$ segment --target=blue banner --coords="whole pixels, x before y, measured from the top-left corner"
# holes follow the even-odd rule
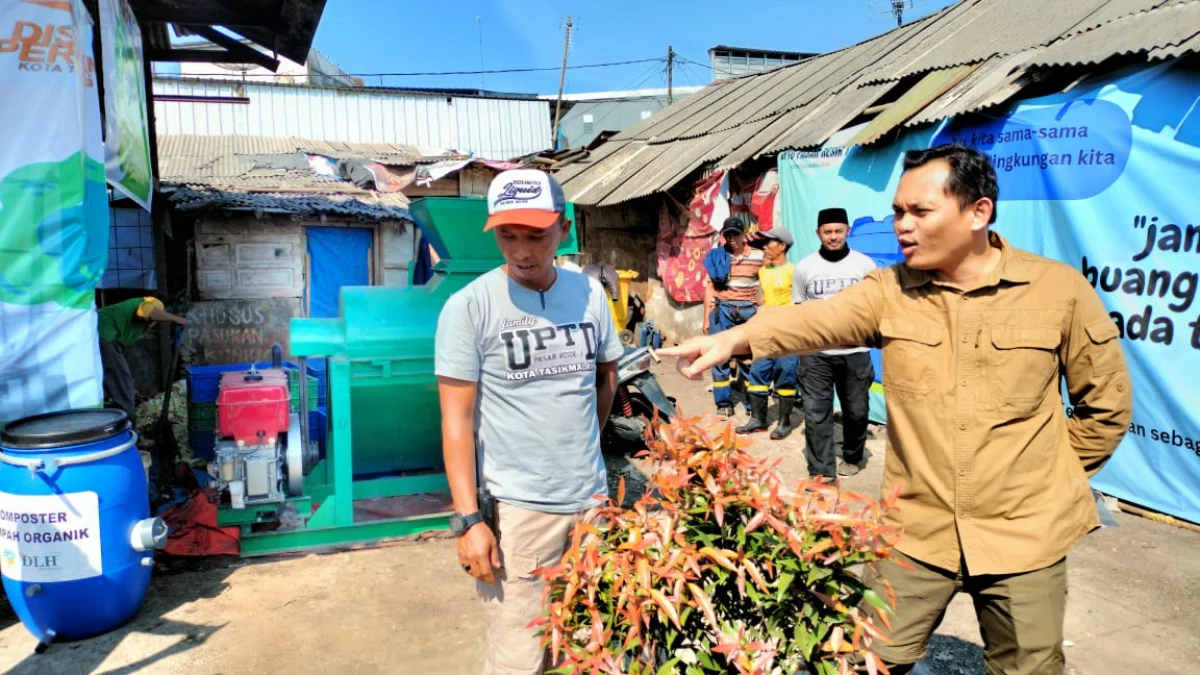
[[[891,228],[891,202],[899,177],[903,151],[955,141],[988,153],[998,173],[1000,192],[995,229],[1019,247],[1073,265],[1095,287],[1119,329],[1134,384],[1134,418],[1129,432],[1109,464],[1092,481],[1100,491],[1187,520],[1200,523],[1200,409],[1195,405],[1194,384],[1200,375],[1200,214],[1200,72],[1168,64],[1132,69],[1064,94],[1024,101],[996,114],[966,116],[902,136],[896,143],[877,148],[839,148],[840,136],[817,152],[785,153],[779,160],[783,222],[796,237],[795,258],[816,249],[815,213],[822,208],[839,206],[851,213],[850,245],[872,257],[882,266],[901,260]],[[881,394],[872,399],[872,419],[886,420]]]

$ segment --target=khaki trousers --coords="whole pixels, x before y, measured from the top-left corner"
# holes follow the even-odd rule
[[[477,593],[484,604],[487,645],[483,675],[540,675],[549,665],[549,656],[536,630],[526,627],[542,613],[542,594],[546,584],[530,572],[538,568],[556,565],[561,561],[573,526],[582,519],[582,513],[566,515],[536,512],[500,502],[497,507],[498,535],[502,568],[496,575],[497,583],[493,586],[480,581],[476,582]]]
[[[1066,559],[1046,568],[1014,575],[971,575],[961,567],[957,573],[930,566],[895,551],[895,555],[910,564],[913,569],[905,569],[890,560],[880,563],[864,575],[864,581],[887,599],[883,580],[889,581],[896,595],[896,607],[889,631],[878,624],[891,639],[890,643],[876,642],[873,651],[888,664],[893,675],[904,675],[924,657],[932,634],[941,622],[952,599],[960,591],[972,596],[984,644],[985,668],[988,675],[1061,675],[1064,671],[1063,628],[1067,591]]]

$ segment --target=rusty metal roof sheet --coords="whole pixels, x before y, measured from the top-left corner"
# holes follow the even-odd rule
[[[801,148],[819,145],[860,115],[881,96],[893,87],[893,83],[879,83],[846,90],[829,99],[828,104],[818,109],[814,109],[811,117],[807,117],[788,128],[784,135],[778,135],[752,156],[756,157],[790,148]]]
[[[160,179],[173,204],[182,209],[208,208],[247,209],[293,213],[321,213],[353,215],[377,219],[409,219],[407,196],[400,192],[384,192],[358,187],[354,182],[316,173],[308,166],[306,156],[312,154],[338,159],[356,159],[407,166],[435,159],[405,146],[374,143],[340,143],[291,138],[180,136],[161,136],[158,140]]]
[[[977,111],[1006,102],[1018,93],[1028,82],[1027,62],[1035,55],[1035,50],[1018,54],[990,59],[982,64],[972,73],[907,121],[903,126],[910,127],[937,121],[945,118]]]
[[[977,69],[977,65],[964,65],[951,68],[929,72],[895,101],[890,104],[848,142],[848,145],[864,145],[873,143],[908,120],[933,101],[937,99],[964,79]]]

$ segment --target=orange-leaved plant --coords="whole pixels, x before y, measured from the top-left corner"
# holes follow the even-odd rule
[[[768,463],[746,452],[747,440],[735,434],[731,423],[716,424],[706,419],[682,419],[658,427],[658,438],[649,441],[650,486],[631,509],[622,509],[624,482],[616,499],[591,511],[575,529],[560,565],[536,571],[547,582],[542,615],[530,625],[538,627],[559,673],[700,674],[848,673],[860,663],[872,674],[887,671],[869,649],[873,640],[884,638],[874,616],[886,625],[895,597],[885,600],[865,585],[853,568],[887,558],[899,532],[881,519],[895,503],[896,494],[878,502],[819,482],[805,481],[788,491],[777,471],[778,462]]]

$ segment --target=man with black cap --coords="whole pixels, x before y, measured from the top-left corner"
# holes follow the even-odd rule
[[[849,349],[837,349],[800,356],[799,376],[804,396],[806,455],[810,475],[835,479],[838,474],[849,476],[857,474],[865,463],[865,448],[869,419],[869,392],[874,379],[874,368],[867,348],[858,347]],[[843,289],[858,282],[877,267],[871,258],[849,248],[846,241],[849,231],[847,211],[840,208],[829,208],[818,212],[817,233],[821,243],[820,249],[801,260],[796,266],[792,290],[794,303],[830,298]],[[843,420],[843,464],[838,469],[833,439],[833,396],[835,388],[841,405]]]
[[[751,407],[751,419],[747,424],[735,430],[739,433],[752,433],[766,430],[769,426],[767,421],[768,399],[773,385],[778,402],[778,423],[769,436],[774,440],[786,438],[792,432],[791,415],[797,397],[797,374],[799,357],[794,354],[755,360],[748,373],[746,391]],[[777,225],[770,230],[760,231],[754,246],[762,248],[764,255],[764,263],[759,272],[764,308],[793,305],[793,287],[794,265],[787,261],[787,254],[794,243],[791,233],[781,226]]]
[[[709,278],[705,285],[704,316],[703,330],[705,334],[713,334],[741,325],[754,316],[761,300],[760,285],[758,273],[763,264],[763,252],[746,245],[745,225],[736,217],[729,217],[723,222],[721,234],[725,244],[710,251],[704,261]],[[733,415],[729,364],[725,363],[712,367],[713,395],[719,414],[729,417]]]

